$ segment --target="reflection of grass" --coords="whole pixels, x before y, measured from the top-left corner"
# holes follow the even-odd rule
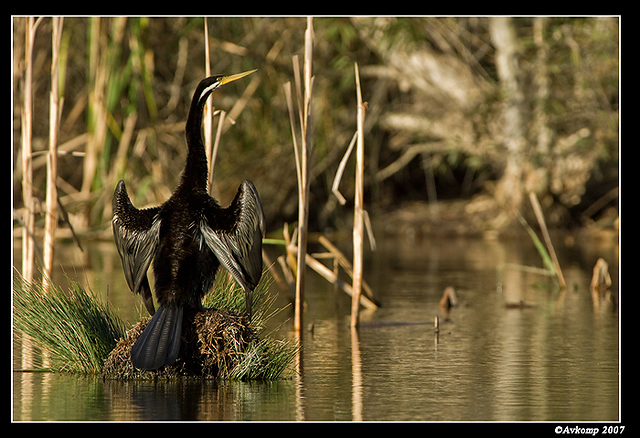
[[[16,271],[13,283],[13,325],[25,344],[39,348],[47,358],[51,371],[64,371],[87,374],[96,374],[102,371],[106,359],[121,339],[127,336],[125,325],[111,305],[101,300],[72,281],[68,292],[52,284],[49,290],[38,281],[28,285]],[[277,340],[267,336],[260,338],[256,335],[242,348],[231,351],[216,352],[230,356],[218,361],[224,364],[213,377],[237,380],[270,380],[278,378],[290,369],[299,348],[286,341]],[[212,291],[205,299],[204,305],[227,310],[229,314],[243,314],[245,309],[244,292],[222,272]],[[262,284],[254,291],[254,313],[251,326],[259,334],[267,320],[275,314],[271,309],[274,298],[266,293],[268,287]],[[130,362],[128,352],[123,356]],[[230,318],[231,322],[243,318]],[[231,332],[237,327],[229,327]]]

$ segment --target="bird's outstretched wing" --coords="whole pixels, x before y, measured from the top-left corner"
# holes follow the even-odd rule
[[[145,209],[138,209],[133,206],[127,194],[125,183],[121,180],[117,185],[114,194],[112,206],[113,212],[112,224],[115,243],[121,258],[125,277],[131,290],[142,295],[149,313],[153,315],[155,311],[147,276],[147,271],[158,250],[160,222],[159,215],[160,207]]]
[[[265,221],[262,205],[257,190],[251,181],[244,181],[239,188],[235,198],[229,207],[225,209],[221,209],[214,203],[213,198],[204,213],[204,220],[199,226],[206,245],[217,257],[223,267],[227,269],[238,284],[249,294],[257,286],[262,274],[262,239],[265,234]],[[247,307],[250,313],[251,302],[247,302]]]

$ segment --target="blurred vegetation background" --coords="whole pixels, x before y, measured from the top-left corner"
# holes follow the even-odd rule
[[[365,124],[365,203],[370,212],[391,212],[416,201],[442,206],[448,201],[464,201],[467,220],[483,220],[478,229],[506,227],[532,190],[538,195],[551,226],[572,227],[600,221],[610,225],[617,220],[619,129],[619,17],[564,18],[402,18],[386,17],[336,18],[314,18],[313,91],[311,107],[313,152],[311,172],[310,230],[351,227],[349,203],[342,207],[331,192],[334,175],[356,128],[355,61],[360,67],[363,97],[367,104]],[[74,17],[64,19],[60,57],[62,109],[60,119],[58,177],[59,198],[77,232],[110,233],[111,199],[116,182],[124,178],[135,206],[155,206],[165,201],[177,184],[186,156],[184,126],[192,94],[198,82],[205,77],[204,18]],[[271,230],[297,219],[297,186],[291,132],[282,84],[293,80],[292,55],[303,56],[306,21],[300,17],[208,17],[212,73],[230,74],[257,68],[258,72],[213,94],[213,107],[227,111],[228,119],[220,143],[212,193],[224,206],[229,204],[242,180],[251,179],[258,187]],[[49,99],[51,60],[51,19],[43,19],[36,30],[33,55],[33,195],[44,200],[46,155],[49,133]],[[13,200],[16,211],[22,209],[20,148],[25,62],[25,17],[13,17]],[[347,199],[353,199],[355,166],[352,158],[339,188]],[[431,217],[444,222],[443,215]]]

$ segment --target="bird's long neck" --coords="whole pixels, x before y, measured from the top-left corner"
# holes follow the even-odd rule
[[[207,191],[208,170],[207,159],[205,149],[203,142],[201,129],[205,102],[210,92],[204,95],[197,90],[192,101],[186,125],[186,138],[188,150],[185,168],[182,178],[181,185],[200,190]]]

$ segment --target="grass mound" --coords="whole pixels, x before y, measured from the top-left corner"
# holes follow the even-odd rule
[[[151,318],[146,316],[128,330],[112,307],[73,282],[67,293],[55,286],[48,290],[40,283],[27,284],[16,272],[13,289],[14,325],[23,341],[40,348],[47,357],[53,371],[67,371],[89,374],[99,374],[106,379],[170,379],[180,377],[241,380],[274,380],[293,370],[291,366],[298,351],[298,345],[261,335],[266,321],[276,313],[271,310],[274,299],[266,293],[268,288],[262,284],[254,291],[254,314],[251,322],[243,315],[245,308],[244,293],[227,275],[220,275],[213,289],[205,298],[203,305],[216,308],[200,312],[185,312],[181,350],[178,360],[174,365],[151,371],[142,371],[133,367],[130,356],[131,348]]]

